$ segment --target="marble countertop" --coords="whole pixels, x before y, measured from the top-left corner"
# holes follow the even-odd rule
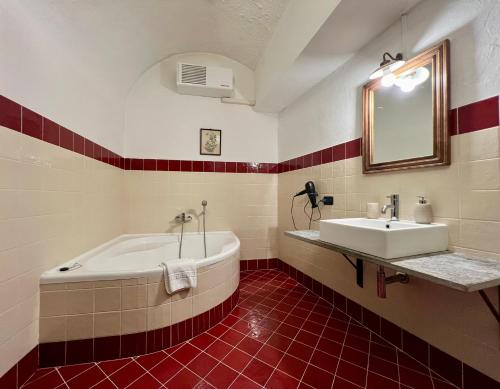
[[[348,255],[398,271],[461,291],[470,292],[476,291],[500,285],[500,261],[491,259],[469,257],[461,253],[444,252],[392,259],[389,260],[328,243],[320,240],[319,231],[307,230],[286,231],[284,235]]]

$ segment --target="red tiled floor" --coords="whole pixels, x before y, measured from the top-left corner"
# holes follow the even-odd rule
[[[171,348],[150,354],[131,358],[55,368],[39,369],[22,388],[91,388],[101,389],[114,388],[260,388],[290,388],[379,389],[437,388],[450,389],[455,387],[444,379],[431,377],[431,371],[416,360],[392,346],[360,324],[288,277],[276,270],[259,270],[242,273],[240,285],[240,300],[238,305],[227,318],[206,332],[184,343]]]

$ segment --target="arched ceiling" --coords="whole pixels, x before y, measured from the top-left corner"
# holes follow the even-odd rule
[[[289,0],[41,0],[4,0],[7,12],[25,22],[39,24],[42,35],[54,41],[64,55],[72,55],[115,95],[124,95],[141,73],[154,64],[169,55],[185,52],[212,52],[230,57],[254,69],[262,51]]]

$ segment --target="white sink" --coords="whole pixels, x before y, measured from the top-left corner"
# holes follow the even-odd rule
[[[382,219],[348,218],[350,219],[333,219],[320,221],[320,240],[340,246],[386,259],[390,259],[421,254],[443,251],[448,249],[448,227],[444,224],[420,224],[410,221],[389,221]]]

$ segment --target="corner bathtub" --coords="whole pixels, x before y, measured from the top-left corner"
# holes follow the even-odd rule
[[[208,258],[204,258],[203,233],[184,233],[182,257],[195,259],[197,264],[198,284],[196,288],[169,295],[165,291],[161,262],[178,258],[180,235],[174,234],[122,235],[61,265],[42,274],[40,281],[40,366],[52,366],[118,358],[148,353],[172,346],[193,337],[221,321],[235,306],[238,300],[240,241],[231,231],[206,233]],[[71,270],[60,271],[64,266]]]

